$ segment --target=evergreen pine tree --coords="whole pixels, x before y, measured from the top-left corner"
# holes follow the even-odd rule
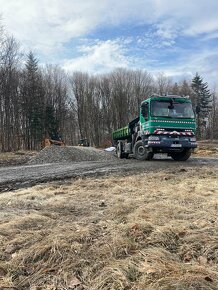
[[[58,135],[59,122],[55,116],[55,112],[53,107],[49,105],[47,105],[45,111],[45,128],[46,136],[50,138],[52,137],[50,136]]]
[[[38,61],[34,56],[32,52],[30,51],[28,55],[27,56],[27,60],[26,64],[25,64],[28,75],[29,78],[33,79],[37,78],[38,66]]]
[[[211,109],[211,102],[212,102],[210,90],[208,88],[208,84],[205,82],[203,82],[203,79],[196,73],[195,77],[192,79],[192,83],[191,86],[195,94],[196,98],[196,105],[198,105],[201,111],[201,114],[203,118],[209,117],[208,116]]]
[[[197,72],[195,76],[192,80],[192,84],[191,85],[193,92],[194,90],[195,98],[195,102],[198,107],[200,112],[199,112],[197,117],[198,127],[198,134],[200,138],[200,136],[202,132],[202,129],[205,129],[207,123],[207,119],[211,110],[211,102],[212,102],[210,90],[208,88],[208,84],[205,82],[203,82],[203,78],[198,75],[198,73]]]
[[[38,60],[34,56],[32,52],[30,52],[27,57],[27,60],[25,66],[26,67],[25,72],[25,90],[26,100],[25,109],[27,117],[28,123],[27,127],[29,131],[29,148],[35,148],[40,143],[43,137],[44,110],[43,105],[43,98],[41,92],[40,75],[38,67]]]

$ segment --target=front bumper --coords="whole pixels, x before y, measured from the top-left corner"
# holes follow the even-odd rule
[[[197,147],[197,143],[190,140],[191,139],[190,137],[182,136],[165,136],[167,135],[160,136],[159,134],[159,140],[149,140],[149,138],[145,144],[145,146],[148,148],[160,149],[160,151],[170,152],[177,151],[181,151],[184,149],[189,149],[187,148],[193,149]]]

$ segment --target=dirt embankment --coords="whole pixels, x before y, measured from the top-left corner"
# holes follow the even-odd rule
[[[218,283],[218,250],[217,246],[218,234],[217,214],[218,206],[217,199],[218,187],[217,176],[218,172],[217,168],[187,168],[181,167],[126,176],[97,178],[89,178],[54,182],[0,195],[0,253],[1,257],[0,268],[0,283],[1,289],[25,289],[55,290],[59,289],[116,290],[132,289],[136,290],[169,290],[199,289],[216,290]]]

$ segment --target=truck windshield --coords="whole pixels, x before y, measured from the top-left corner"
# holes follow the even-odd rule
[[[194,114],[191,103],[183,102],[161,101],[154,101],[152,102],[151,103],[151,115],[157,117],[180,118],[194,118]]]

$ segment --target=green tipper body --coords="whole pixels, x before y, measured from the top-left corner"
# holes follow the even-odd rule
[[[131,136],[131,131],[129,127],[130,126],[126,126],[126,127],[121,128],[115,131],[113,131],[112,136],[114,140],[123,139],[125,139]]]

